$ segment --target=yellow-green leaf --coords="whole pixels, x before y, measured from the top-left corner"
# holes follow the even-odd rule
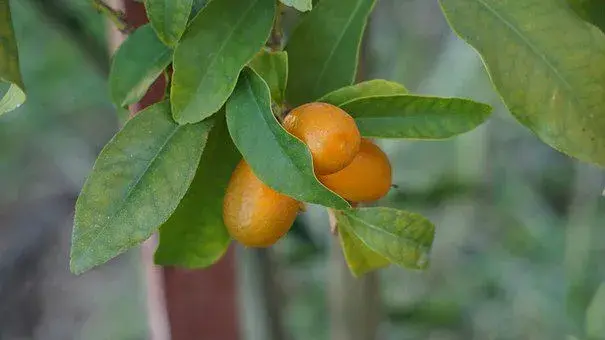
[[[439,0],[450,24],[457,33],[480,53],[493,82],[504,102],[518,121],[530,129],[542,140],[557,150],[584,161],[605,166],[605,116],[602,111],[605,106],[605,34],[576,15],[564,0]]]
[[[388,266],[390,261],[369,248],[354,234],[350,230],[349,220],[343,217],[340,212],[335,212],[335,215],[337,222],[339,238],[346,262],[351,272],[355,277],[359,277],[371,271]]]
[[[12,24],[10,8],[8,0],[0,0],[0,115],[13,110],[23,104],[26,98],[25,91],[20,72],[18,51]]]
[[[284,5],[292,7],[302,12],[310,11],[313,7],[312,0],[280,0]]]
[[[434,238],[435,229],[433,224],[421,215],[389,208],[379,207],[375,208],[363,208],[339,212],[350,232],[359,238],[367,247],[395,264],[412,269],[425,269],[429,264],[429,254]]]

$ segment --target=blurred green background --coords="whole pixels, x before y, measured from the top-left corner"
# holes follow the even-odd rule
[[[590,303],[605,277],[605,211],[603,175],[597,168],[579,163],[547,147],[511,117],[490,84],[478,55],[450,31],[435,0],[379,0],[370,22],[363,55],[366,79],[381,78],[402,82],[414,93],[471,98],[492,104],[496,110],[489,122],[472,132],[446,142],[380,141],[393,162],[395,189],[379,204],[424,213],[438,226],[429,270],[417,273],[392,266],[364,280],[354,280],[346,270],[329,229],[326,211],[314,206],[299,218],[292,232],[271,251],[280,292],[279,307],[283,330],[288,339],[352,339],[342,327],[369,312],[378,316],[378,339],[565,339],[568,334],[583,335],[587,326],[593,339],[605,339],[604,301]],[[103,18],[84,0],[20,0],[11,2],[28,101],[20,109],[0,117],[0,339],[119,339],[148,339],[145,288],[138,250],[129,253],[81,277],[72,277],[67,268],[73,206],[80,188],[98,152],[119,126],[115,109],[109,101],[106,79],[109,63]],[[252,251],[238,249],[238,277],[244,339],[269,339],[258,309],[264,306],[258,258]],[[381,302],[376,310],[367,303],[367,297]],[[586,309],[596,311],[586,318]]]

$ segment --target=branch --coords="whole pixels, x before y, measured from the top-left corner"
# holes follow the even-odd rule
[[[120,31],[125,34],[131,33],[135,29],[129,25],[125,18],[125,14],[121,11],[114,9],[108,5],[103,2],[103,0],[92,0],[92,6],[100,13],[106,16],[116,27]]]
[[[282,18],[284,13],[286,9],[284,5],[278,0],[278,10],[271,32],[269,39],[267,42],[267,46],[273,51],[278,51],[282,49],[283,32],[282,25]]]

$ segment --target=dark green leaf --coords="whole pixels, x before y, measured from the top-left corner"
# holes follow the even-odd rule
[[[348,102],[341,106],[346,111],[355,118],[361,134],[368,137],[387,138],[429,139],[443,139],[452,137],[471,130],[483,123],[491,112],[491,106],[465,99],[452,98],[427,97],[411,95],[395,95],[389,96],[366,97]]]
[[[193,20],[181,40],[175,51],[173,80],[171,93],[173,116],[181,124],[198,122],[218,111],[224,104],[236,85],[238,75],[243,68],[264,45],[270,33],[276,10],[275,0],[213,0],[207,4]]]
[[[293,7],[298,10],[304,12],[309,11],[313,8],[312,1],[313,0],[280,0],[284,5],[288,6]]]
[[[283,104],[284,100],[288,74],[288,57],[286,52],[282,51],[271,52],[263,49],[252,60],[248,65],[258,74],[263,78],[270,88],[271,96],[274,101],[279,104]]]
[[[289,56],[290,70],[287,91],[287,99],[291,105],[296,106],[313,101],[332,91],[352,84],[356,74],[360,44],[368,16],[374,6],[375,0],[322,0],[302,21],[300,25],[296,28],[287,46]]]
[[[170,116],[168,102],[162,102],[143,111],[129,121],[106,146],[99,155],[92,172],[87,180],[77,201],[76,206],[70,265],[73,272],[78,274],[99,265],[120,254],[150,237],[171,215],[186,192],[194,176],[212,124],[207,121],[193,125],[180,126],[173,122]]]
[[[26,98],[24,87],[19,68],[19,58],[11,18],[11,14],[8,0],[0,0],[0,115],[13,110],[23,104]]]
[[[345,259],[351,272],[355,277],[359,277],[371,271],[388,266],[390,261],[369,248],[354,234],[350,231],[351,227],[348,218],[344,217],[339,212],[335,212],[335,216],[337,220],[338,232],[342,249],[345,257]]]
[[[193,0],[145,0],[145,4],[147,15],[151,24],[159,37],[165,44],[172,47],[177,44],[187,26],[188,19],[193,6]]]
[[[274,189],[301,201],[315,203],[330,207],[344,209],[349,207],[348,203],[322,185],[314,175],[311,156],[310,152],[303,142],[286,132],[273,115],[268,87],[261,77],[256,74],[252,69],[246,68],[241,75],[235,91],[227,103],[227,122],[230,134],[237,147],[254,172],[261,180]]]
[[[568,0],[571,6],[581,18],[597,26],[603,31],[605,31],[605,1],[601,0]]]
[[[492,80],[512,114],[524,125],[533,131],[546,143],[558,150],[581,160],[605,166],[605,116],[603,110],[605,103],[605,35],[598,29],[580,19],[569,7],[565,1],[553,0],[502,1],[498,0],[441,0],[441,4],[448,19],[455,31],[481,54]]]
[[[349,230],[372,250],[396,264],[410,269],[425,269],[429,263],[429,253],[433,242],[435,230],[434,225],[421,215],[389,208],[361,208],[353,210],[339,212]]]
[[[230,242],[230,237],[223,222],[222,213],[223,197],[232,172],[241,157],[230,139],[224,116],[221,114],[216,120],[215,124],[211,131],[199,164],[196,175],[187,193],[176,210],[165,224],[160,229],[159,245],[155,255],[156,264],[171,265],[188,268],[201,268],[210,266],[220,259],[227,249]]]
[[[408,92],[404,86],[399,83],[378,79],[363,82],[342,88],[329,93],[318,100],[318,101],[332,104],[332,105],[341,106],[350,101],[362,98],[376,96],[383,96],[403,94],[407,94]]]
[[[160,41],[150,25],[148,24],[139,28],[124,41],[113,57],[109,78],[110,91],[113,103],[120,107],[124,107],[140,100],[145,94],[150,86],[170,63],[172,56],[172,50],[165,45]]]
[[[599,287],[596,292],[586,312],[586,334],[589,339],[602,339],[605,335],[605,281]]]

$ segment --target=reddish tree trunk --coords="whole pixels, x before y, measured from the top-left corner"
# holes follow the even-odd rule
[[[153,239],[145,244],[143,251],[143,262],[146,267],[146,273],[148,289],[150,324],[150,332],[153,340],[166,340],[168,336],[163,324],[168,322],[169,333],[172,340],[216,339],[227,340],[237,340],[239,336],[239,330],[235,268],[235,257],[234,248],[230,249],[224,258],[211,268],[204,270],[185,270],[174,268],[161,268],[154,265],[152,257],[155,243]],[[148,106],[159,101],[163,98],[166,84],[164,77],[159,77],[142,100],[130,108],[131,116]],[[126,19],[131,26],[138,27],[148,22],[143,4],[130,0],[123,0],[122,4],[126,14]]]

